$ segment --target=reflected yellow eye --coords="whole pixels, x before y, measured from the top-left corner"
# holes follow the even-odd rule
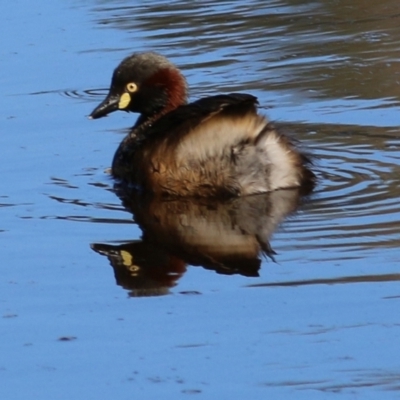
[[[137,85],[135,83],[131,82],[126,85],[126,87],[128,91],[128,92],[132,93],[137,91]]]

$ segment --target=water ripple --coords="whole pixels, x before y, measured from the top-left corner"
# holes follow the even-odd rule
[[[73,89],[69,90],[57,90],[43,91],[33,92],[29,95],[41,95],[54,94],[58,94],[64,97],[77,100],[90,101],[96,100],[97,101],[105,97],[108,92],[108,88],[103,88],[99,89],[93,89],[77,90]]]
[[[350,127],[330,125],[310,126],[297,126],[297,130],[308,130],[316,133],[310,146],[316,158],[316,169],[319,176],[319,183],[314,197],[304,208],[305,218],[297,218],[286,225],[283,235],[289,235],[295,242],[296,249],[335,248],[344,251],[367,249],[378,251],[383,247],[398,247],[400,243],[400,201],[400,188],[397,182],[400,176],[399,149],[398,139],[400,130],[392,130],[393,136],[388,134],[387,129],[372,127]],[[306,132],[298,132],[302,137]],[[332,253],[326,256],[332,259]]]

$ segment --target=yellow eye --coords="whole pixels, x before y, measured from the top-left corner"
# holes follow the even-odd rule
[[[128,92],[132,93],[137,91],[137,85],[135,83],[131,82],[127,84],[126,87],[128,91]]]

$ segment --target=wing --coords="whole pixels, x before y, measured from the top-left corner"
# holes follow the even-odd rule
[[[146,138],[150,141],[155,141],[159,142],[167,138],[172,142],[181,140],[184,136],[194,129],[201,126],[202,123],[216,115],[232,116],[245,115],[251,113],[256,115],[258,102],[256,97],[246,94],[233,93],[226,95],[219,95],[203,98],[189,104],[181,106],[155,121],[151,128],[146,128]]]
[[[257,99],[253,96],[245,94],[231,94],[204,98],[188,105],[183,106],[161,118],[154,124],[147,139],[146,150],[142,154],[145,159],[140,160],[141,165],[151,165],[152,171],[160,175],[158,180],[179,180],[186,183],[204,180],[205,176],[212,174],[217,175],[221,173],[225,174],[225,179],[228,172],[232,148],[239,143],[254,140],[267,123],[265,118],[257,115]],[[210,180],[210,184],[217,184],[220,180],[216,175]],[[196,170],[200,175],[196,177]],[[152,178],[158,178],[155,174]],[[225,160],[225,164],[220,161]]]
[[[257,115],[257,99],[253,96],[245,94],[230,94],[208,97],[181,107],[161,118],[154,124],[143,146],[142,150],[136,159],[136,171],[141,171],[142,185],[147,186],[156,192],[161,193],[167,192],[174,195],[185,195],[189,194],[210,195],[236,194],[239,190],[236,177],[232,175],[232,164],[233,150],[238,144],[252,142],[262,130],[267,122],[264,117]]]

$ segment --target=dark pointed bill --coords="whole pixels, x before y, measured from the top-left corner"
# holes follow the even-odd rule
[[[112,112],[116,111],[120,108],[118,107],[120,98],[118,95],[111,95],[109,94],[102,103],[99,104],[92,112],[89,116],[88,118],[91,119],[95,119],[103,117]]]

